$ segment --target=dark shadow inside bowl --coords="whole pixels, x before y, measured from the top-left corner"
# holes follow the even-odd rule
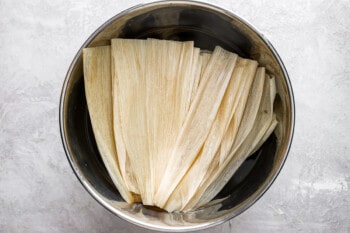
[[[245,58],[249,57],[249,51],[251,47],[250,41],[242,35],[237,28],[233,27],[228,21],[223,20],[220,16],[212,14],[211,12],[201,11],[197,9],[188,9],[180,11],[176,11],[172,8],[152,11],[146,14],[140,15],[128,21],[122,29],[121,38],[136,38],[141,39],[152,38],[183,41],[194,41],[196,47],[206,50],[212,51],[216,45],[220,45],[224,49],[234,52]],[[164,18],[168,19],[167,26],[164,26]]]

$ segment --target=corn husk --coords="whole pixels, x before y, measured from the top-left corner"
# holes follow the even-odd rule
[[[153,200],[155,193],[158,189],[160,182],[163,173],[169,162],[168,158],[169,150],[173,144],[179,132],[189,107],[189,102],[192,94],[193,80],[190,76],[194,75],[192,62],[194,54],[193,46],[193,42],[180,43],[173,41],[147,40],[147,65],[146,73],[147,77],[146,100],[149,144],[149,153],[151,156],[151,178],[152,182],[149,187],[150,193],[150,201],[153,205]],[[191,78],[192,84],[185,78],[185,77]],[[163,69],[154,69],[159,66]]]
[[[251,70],[252,74],[243,75],[244,71],[248,71],[247,67],[249,64],[243,59],[238,58],[227,88],[219,109],[206,140],[195,162],[176,188],[172,194],[165,207],[166,210],[170,212],[179,209],[183,209],[188,202],[196,192],[198,187],[205,177],[207,173],[202,172],[207,171],[212,162],[221,143],[225,133],[236,110],[237,106],[239,106],[240,94],[244,93],[244,91],[239,91],[244,84],[242,83],[249,82],[253,79],[255,71],[254,69]],[[255,61],[251,64],[256,67],[256,63]],[[248,84],[246,88],[251,88]]]
[[[272,108],[276,93],[275,78],[265,74],[265,68],[257,68],[257,61],[242,58],[219,47],[215,48],[213,52],[203,51],[194,47],[193,41],[181,42],[152,39],[143,40],[131,39],[112,39],[110,47],[106,46],[84,50],[84,76],[87,100],[93,128],[97,144],[103,160],[112,179],[124,199],[129,203],[141,201],[146,205],[154,205],[171,212],[177,210],[187,211],[208,203],[223,187],[249,155],[257,151],[274,130],[278,122]]]
[[[169,162],[164,174],[158,190],[155,197],[155,204],[163,209],[169,197],[182,178],[186,173],[196,158],[210,130],[212,124],[215,118],[221,102],[228,85],[237,57],[237,55],[228,52],[219,47],[216,47],[213,53],[206,69],[203,74],[197,94],[187,115],[178,137],[170,154]],[[208,78],[213,76],[218,78]]]
[[[126,202],[131,203],[135,201],[133,195],[129,192],[119,169],[118,159],[114,137],[113,126],[112,93],[112,82],[110,60],[111,50],[109,46],[101,46],[103,47],[89,48],[85,48],[83,51],[84,73],[84,81],[86,98],[94,135],[100,154],[108,172],[113,182]]]
[[[244,82],[241,84],[241,88],[239,90],[239,99],[237,108],[231,122],[231,126],[228,130],[232,131],[227,134],[231,135],[229,139],[223,139],[220,150],[221,150],[220,154],[219,167],[226,160],[230,146],[232,145],[231,143],[236,140],[238,131],[240,127],[244,114],[245,109],[251,86],[253,82],[255,75],[258,63],[253,60],[244,59],[246,66],[242,74]],[[244,116],[247,117],[247,115]]]
[[[269,127],[262,138],[260,140],[256,146],[254,148],[251,153],[252,154],[256,152],[268,138],[272,133],[276,127],[278,122],[276,116],[276,114],[272,114],[272,117],[271,122]],[[274,104],[274,100],[276,95],[276,86],[275,77],[270,75],[267,75],[268,79],[269,77],[270,93],[270,103],[268,113],[270,113],[270,114],[274,112],[273,108]]]
[[[198,201],[196,200],[192,201],[186,208],[192,208],[201,206],[208,202],[217,195],[224,186],[241,165],[252,153],[254,149],[265,135],[268,130],[272,131],[270,126],[273,124],[275,118],[274,113],[270,110],[274,108],[272,106],[275,95],[272,93],[275,88],[272,83],[274,83],[274,79],[273,81],[266,75],[265,77],[263,94],[256,119],[252,128],[242,144],[239,147],[235,153],[231,153],[235,151],[230,151],[228,159],[224,163],[219,169],[217,173],[208,180],[203,186],[203,190]]]
[[[114,86],[116,91],[114,97],[115,103],[118,103],[114,107],[115,115],[119,115],[120,128],[121,132],[119,132],[125,144],[126,155],[128,163],[126,163],[126,169],[128,172],[126,176],[130,190],[140,194],[143,200],[146,195],[145,193],[150,181],[148,145],[148,141],[146,115],[146,97],[145,88],[146,84],[145,69],[146,62],[145,58],[146,50],[146,40],[118,39],[111,40],[114,77]]]
[[[191,77],[193,78],[193,84],[191,98],[190,104],[192,103],[194,99],[198,89],[202,70],[203,64],[202,65],[203,56],[201,56],[199,48],[194,48],[194,54],[193,58],[192,71],[193,73]]]
[[[236,69],[236,75],[242,79],[240,86],[240,90],[237,94],[238,101],[243,102],[246,97],[247,99],[243,115],[239,112],[242,110],[235,109],[235,115],[231,121],[229,126],[221,142],[221,145],[211,162],[204,177],[195,193],[185,207],[181,209],[186,210],[191,209],[203,194],[212,176],[218,175],[222,161],[220,164],[220,160],[229,159],[228,156],[233,144],[239,141],[249,130],[245,128],[253,124],[259,107],[264,85],[264,69],[259,68],[255,74],[254,69],[245,69],[248,65],[247,62],[250,62],[250,66],[257,68],[256,67],[256,63],[241,59],[241,69]],[[241,87],[247,87],[246,91]],[[249,93],[249,96],[248,96],[244,93]],[[241,104],[239,107],[244,108]],[[240,116],[236,116],[238,112]],[[219,155],[224,154],[223,157]]]

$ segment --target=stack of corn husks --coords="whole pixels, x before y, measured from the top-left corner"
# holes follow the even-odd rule
[[[275,78],[265,73],[265,68],[259,67],[256,61],[242,58],[219,47],[210,52],[194,47],[194,43],[151,39],[144,40],[128,39],[111,39],[111,46],[85,48],[83,52],[85,92],[93,130],[99,151],[111,178],[122,196],[128,203],[141,202],[145,205],[157,206],[170,212],[177,210],[187,211],[203,205],[212,199],[224,186],[246,158],[257,150],[273,131],[277,123],[273,108],[273,104],[276,92]]]

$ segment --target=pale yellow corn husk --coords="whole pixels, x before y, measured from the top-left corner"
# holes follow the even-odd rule
[[[256,152],[264,143],[270,136],[275,129],[278,123],[276,116],[276,114],[273,114],[273,116],[271,120],[270,124],[268,128],[263,136],[254,148],[250,154],[252,154]]]
[[[112,54],[113,78],[114,82],[114,101],[115,125],[119,124],[117,130],[125,146],[126,158],[125,168],[126,172],[124,177],[130,190],[141,195],[143,200],[146,188],[149,182],[149,167],[148,140],[146,119],[145,112],[145,93],[146,79],[144,74],[145,66],[145,40],[119,39],[115,39],[111,40]]]
[[[201,80],[201,79],[203,76],[204,71],[205,71],[208,66],[209,61],[211,57],[212,53],[208,51],[201,51],[200,54],[201,65],[201,69],[199,79],[197,82],[198,83],[197,88],[197,90],[200,84]]]
[[[220,165],[220,159],[225,158],[226,160],[231,148],[233,143],[240,140],[240,137],[247,137],[243,135],[249,133],[252,126],[256,117],[257,111],[258,111],[262,94],[264,85],[265,74],[264,69],[260,68],[255,72],[253,70],[249,75],[246,68],[248,60],[244,59],[240,59],[241,66],[236,66],[234,73],[238,76],[243,79],[239,86],[240,90],[237,94],[238,101],[244,101],[245,97],[245,92],[249,93],[245,106],[244,112],[241,116],[242,120],[238,121],[234,119],[231,120],[229,127],[221,141],[221,146],[215,156],[211,161],[206,171],[205,176],[202,181],[199,188],[197,188],[196,193],[192,197],[188,204],[181,209],[187,210],[193,207],[195,202],[198,201],[210,179],[214,176],[217,171],[222,163]],[[250,88],[250,81],[251,73],[256,73]],[[235,114],[240,110],[235,109]],[[239,126],[237,126],[237,122],[241,122]],[[220,157],[220,153],[226,154]],[[245,90],[244,88],[246,84],[244,83],[248,83]],[[252,66],[255,63],[251,63]],[[239,127],[239,130],[236,129]]]
[[[231,132],[227,134],[231,135],[229,139],[223,139],[220,150],[221,150],[220,155],[219,166],[221,166],[228,155],[227,151],[231,148],[232,142],[236,140],[238,131],[242,120],[247,101],[253,81],[255,76],[258,63],[253,60],[243,59],[246,63],[243,74],[242,74],[244,82],[242,84],[239,90],[240,91],[238,105],[234,115],[232,119],[231,125],[229,129]]]
[[[212,52],[206,51],[202,51],[200,52],[200,56],[202,59],[202,66],[203,66],[201,74],[203,74],[204,71],[207,66],[209,61],[212,54]]]
[[[234,154],[238,148],[242,143],[248,135],[252,128],[256,119],[259,108],[261,101],[264,88],[265,76],[265,68],[261,67],[257,69],[257,71],[254,80],[244,112],[244,117],[241,122],[236,138],[233,142],[232,148],[230,148],[224,153],[228,153],[228,151],[232,149],[232,154]]]
[[[177,99],[180,100],[180,109],[181,109],[178,122],[182,125],[189,110],[191,102],[192,91],[194,82],[194,74],[193,70],[197,67],[193,65],[194,61],[194,55],[198,61],[199,56],[198,50],[194,48],[194,41],[188,41],[183,43],[181,58],[180,65],[178,71],[177,71],[179,75],[177,77],[178,80],[177,85]]]
[[[244,141],[238,149],[233,155],[231,150],[229,157],[219,169],[216,175],[212,176],[210,180],[206,182],[203,186],[204,190],[198,201],[194,201],[189,205],[185,208],[191,208],[201,206],[208,202],[217,195],[224,186],[240,166],[253,151],[256,146],[265,135],[268,130],[272,133],[271,125],[274,125],[275,114],[271,110],[273,109],[272,105],[275,97],[272,93],[275,87],[273,87],[271,79],[267,76],[265,78],[263,94],[259,109],[257,117],[252,128],[250,132]]]
[[[264,87],[265,73],[265,68],[259,68],[256,73],[250,92],[243,115],[242,119],[238,125],[237,117],[233,119],[229,128],[222,142],[220,150],[220,159],[219,166],[224,163],[226,159],[231,159],[228,155],[233,156],[236,152],[239,147],[247,136],[251,130],[254,124],[261,101]],[[240,112],[237,113],[240,114]],[[212,164],[215,165],[215,163]]]
[[[164,84],[166,80],[162,78],[165,72],[164,61],[164,55],[161,51],[165,49],[165,41],[162,42],[154,39],[148,39],[146,43],[146,62],[145,69],[146,81],[145,98],[147,130],[148,143],[149,165],[149,171],[150,173],[148,177],[149,183],[148,189],[143,197],[143,203],[149,205],[153,205],[153,196],[157,171],[159,169],[156,165],[158,160],[159,150],[157,143],[161,134],[160,130],[157,126],[162,124],[161,109],[154,106],[160,106],[164,104],[163,100],[166,90],[167,86]],[[169,95],[171,96],[174,94],[170,91]],[[174,58],[180,55],[175,55]],[[155,66],[157,63],[157,69]],[[160,166],[164,166],[162,163]]]
[[[186,173],[194,161],[206,138],[209,133],[211,126],[215,118],[222,99],[227,88],[237,57],[237,55],[230,53],[219,47],[216,47],[208,64],[208,66],[201,79],[200,85],[195,98],[187,115],[178,137],[170,154],[169,162],[164,174],[158,190],[155,197],[155,204],[163,209],[169,197],[182,178]],[[216,77],[218,78],[208,78],[205,76]]]
[[[111,50],[109,46],[101,46],[103,47],[87,48],[83,49],[84,79],[85,91],[88,108],[93,130],[98,148],[99,151],[106,168],[113,182],[126,202],[131,203],[135,201],[132,194],[128,190],[120,171],[118,161],[113,129],[112,90],[111,61],[110,63]]]
[[[147,67],[146,71],[147,77],[147,92],[146,102],[148,127],[149,147],[151,158],[152,183],[149,188],[151,192],[150,197],[153,200],[155,193],[158,189],[162,175],[168,164],[169,148],[172,147],[180,130],[188,109],[187,103],[191,95],[192,90],[188,87],[184,89],[184,85],[189,85],[184,77],[193,78],[189,76],[195,73],[192,72],[193,46],[193,42],[182,43],[173,41],[147,40]],[[181,96],[185,98],[178,98]]]
[[[202,67],[202,57],[200,54],[200,49],[198,48],[194,48],[193,60],[192,65],[192,70],[193,74],[189,77],[187,78],[192,78],[193,80],[193,84],[191,97],[191,101],[190,105],[192,103],[195,97],[196,93],[198,89],[200,79],[201,75]]]
[[[208,136],[195,162],[183,178],[170,197],[165,207],[166,210],[170,212],[176,210],[185,208],[185,206],[195,193],[198,187],[203,180],[207,173],[202,171],[207,171],[209,166],[210,166],[225,134],[238,104],[240,92],[238,90],[242,87],[242,82],[246,82],[248,79],[243,75],[246,65],[246,61],[242,59],[238,58],[227,88],[219,109]]]
[[[268,138],[274,130],[277,125],[278,122],[276,118],[276,115],[274,114],[269,128],[268,129],[265,133],[264,135],[259,142],[252,151],[252,153],[255,153],[262,145]],[[273,112],[273,106],[275,97],[277,92],[276,87],[275,77],[270,75],[267,75],[268,78],[269,76],[270,92],[270,100],[271,100],[269,112]]]
[[[275,79],[267,75],[264,68],[257,68],[257,61],[242,58],[219,47],[215,48],[213,52],[203,51],[194,47],[193,41],[181,42],[152,39],[143,40],[131,39],[112,39],[110,47],[106,46],[84,50],[84,75],[87,100],[93,128],[97,144],[103,160],[112,179],[122,196],[128,203],[141,201],[146,205],[154,205],[171,212],[175,210],[187,211],[205,204],[215,197],[249,155],[257,151],[274,130],[278,122],[272,108],[276,92]]]

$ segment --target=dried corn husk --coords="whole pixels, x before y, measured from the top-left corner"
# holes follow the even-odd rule
[[[241,93],[245,91],[237,91],[243,86],[248,89],[249,94],[250,85],[241,84],[245,82],[249,82],[253,79],[255,71],[254,69],[250,70],[247,66],[252,65],[256,67],[256,62],[252,61],[250,65],[246,60],[238,58],[224,96],[217,114],[206,140],[195,162],[176,188],[172,194],[165,207],[166,210],[170,212],[179,209],[183,209],[188,202],[196,192],[198,187],[205,177],[207,173],[202,172],[207,171],[212,162],[221,143],[227,129],[239,103]],[[248,73],[244,74],[245,71],[250,71],[252,74]]]
[[[229,82],[237,57],[237,55],[230,53],[219,47],[216,47],[213,53],[206,69],[203,74],[197,94],[187,115],[178,137],[170,154],[169,162],[164,174],[157,193],[155,197],[155,204],[163,209],[169,197],[182,178],[186,173],[197,156],[209,132]],[[209,78],[213,76],[217,78]]]
[[[262,94],[264,85],[265,73],[264,68],[260,68],[255,72],[257,73],[253,72],[254,79],[252,84],[247,86],[248,90],[244,91],[241,90],[238,97],[240,102],[242,98],[242,94],[247,91],[249,94],[243,115],[239,116],[242,118],[237,120],[238,116],[236,115],[231,121],[228,129],[226,132],[224,137],[221,142],[221,146],[219,150],[216,154],[214,158],[211,162],[207,170],[205,177],[201,183],[199,188],[196,190],[196,194],[192,196],[191,200],[189,202],[183,209],[188,209],[193,208],[195,202],[199,200],[205,190],[206,186],[210,181],[212,177],[216,175],[220,170],[220,166],[223,166],[223,162],[220,163],[220,159],[223,160],[229,159],[230,152],[234,143],[238,143],[243,136],[245,138],[250,131],[260,105],[260,101]],[[252,72],[250,73],[244,72],[248,70],[245,69],[247,60],[241,59],[241,69],[236,69],[236,75],[244,79],[241,83],[240,87],[244,87],[246,82],[250,80]],[[254,62],[250,64],[254,67]],[[232,152],[231,155],[234,155],[235,151]],[[224,154],[224,157],[219,155]],[[235,113],[240,112],[236,110]],[[247,97],[243,95],[243,98]],[[237,122],[240,122],[239,126]]]
[[[192,208],[196,206],[201,206],[208,202],[215,197],[249,155],[251,155],[253,151],[256,146],[266,134],[269,129],[272,131],[270,126],[274,124],[275,115],[271,111],[274,98],[273,90],[276,88],[273,86],[274,80],[272,80],[266,75],[265,77],[263,94],[258,113],[257,118],[254,122],[253,127],[244,141],[239,147],[235,153],[230,152],[229,157],[223,165],[219,169],[217,173],[213,176],[204,184],[202,189],[204,190],[198,201],[193,201],[185,208]]]
[[[103,160],[112,179],[125,200],[130,203],[140,201],[147,205],[155,205],[169,211],[180,210],[187,211],[210,201],[222,188],[248,156],[258,150],[274,130],[277,124],[276,116],[273,112],[273,104],[276,93],[275,79],[265,74],[265,68],[257,68],[257,61],[242,58],[219,47],[215,48],[213,52],[203,51],[194,47],[193,41],[181,42],[152,39],[143,40],[129,39],[112,39],[111,48],[107,46],[84,50],[84,75],[88,104],[95,136]]]
[[[146,100],[149,144],[149,149],[151,169],[152,174],[151,178],[152,182],[149,188],[151,193],[149,198],[153,200],[155,193],[157,190],[163,173],[169,162],[168,158],[169,150],[176,139],[188,110],[188,105],[192,90],[186,86],[190,85],[184,77],[188,76],[193,74],[191,61],[194,55],[193,42],[182,43],[173,41],[147,40],[147,66],[146,73],[147,77]],[[162,69],[157,69],[154,67],[162,67]]]
[[[109,46],[101,46],[103,47],[89,48],[85,48],[83,51],[84,73],[84,81],[86,98],[93,130],[96,141],[101,157],[113,182],[126,202],[131,203],[135,201],[135,200],[125,184],[119,169],[116,147],[114,139],[113,127],[112,94],[112,85],[110,61],[110,57],[111,51]]]

